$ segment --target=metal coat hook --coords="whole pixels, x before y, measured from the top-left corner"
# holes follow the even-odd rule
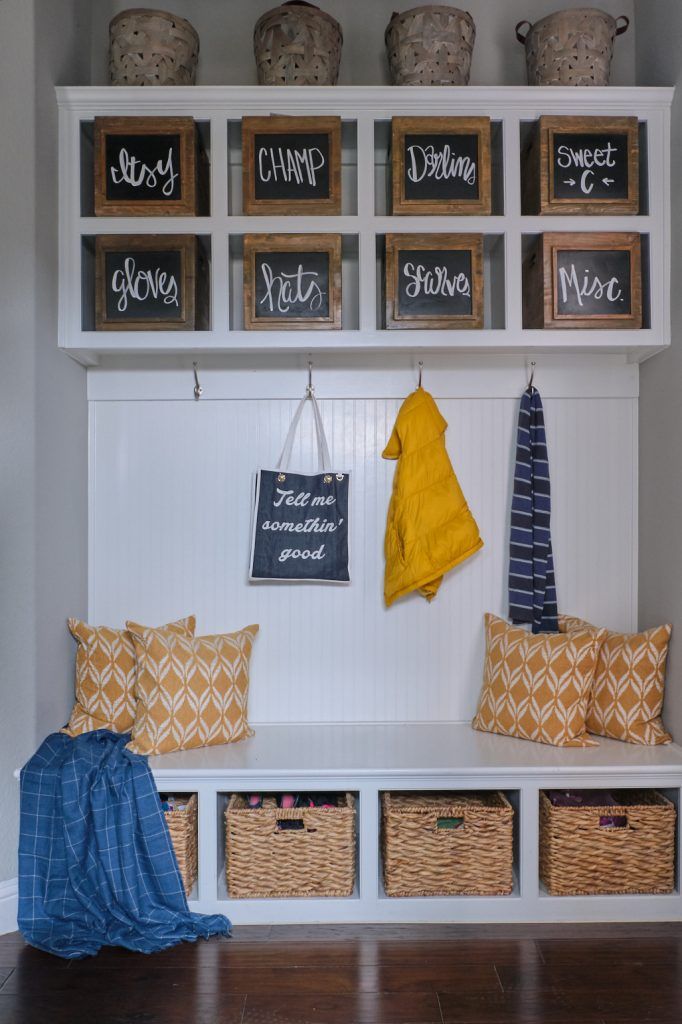
[[[199,382],[198,373],[198,364],[195,360],[193,363],[193,369],[195,382],[194,389],[194,396],[195,400],[199,400],[203,393],[203,389]]]
[[[422,387],[423,365],[423,361],[420,360],[418,363],[418,381],[417,390]]]
[[[310,397],[314,396],[314,387],[312,383],[312,371],[313,365],[312,361],[308,361],[308,383],[306,389],[306,395]]]
[[[530,365],[531,371],[529,380],[528,381],[527,390],[531,390],[533,386],[534,377],[536,362],[531,360]]]

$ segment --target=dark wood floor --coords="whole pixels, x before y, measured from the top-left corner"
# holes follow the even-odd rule
[[[108,948],[87,961],[63,961],[25,946],[19,935],[0,936],[0,1024],[428,1024],[679,1024],[682,1020],[682,925],[581,926],[389,927],[383,926],[236,928],[233,938],[183,945],[151,957]]]

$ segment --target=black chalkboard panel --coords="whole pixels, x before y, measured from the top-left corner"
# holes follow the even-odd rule
[[[255,253],[255,318],[299,319],[304,318],[317,319],[330,317],[330,264],[329,253],[325,251],[263,251]]]
[[[106,196],[108,200],[123,202],[173,201],[179,199],[182,193],[181,170],[181,134],[110,134],[105,137],[105,158]]]
[[[349,582],[348,514],[349,510],[349,474],[328,474],[306,475],[286,472],[282,481],[280,472],[261,470],[258,474],[250,578],[256,580],[285,580]]]
[[[586,250],[556,250],[556,311],[559,316],[583,317],[608,316],[620,317],[629,315],[632,310],[631,277],[631,251],[602,249]]]
[[[254,134],[254,192],[256,200],[271,200],[330,199],[330,133],[297,132],[283,133],[267,132]]]
[[[473,311],[472,257],[470,250],[426,249],[401,249],[397,251],[398,267],[397,312],[398,316],[431,317],[451,317],[470,316]]]
[[[104,260],[105,302],[107,321],[142,321],[177,320],[181,317],[183,308],[183,277],[182,254],[181,250],[169,250],[127,251],[105,252]]]
[[[408,133],[403,136],[403,147],[404,199],[409,200],[477,200],[479,196],[479,134]]]
[[[629,193],[629,141],[627,132],[555,132],[552,136],[552,148],[551,155],[553,175],[553,191],[555,199],[594,200],[627,200]]]

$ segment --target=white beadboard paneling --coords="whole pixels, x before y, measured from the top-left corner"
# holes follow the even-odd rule
[[[509,507],[518,398],[441,398],[438,403],[449,424],[447,438],[451,459],[486,543],[483,550],[448,575],[432,605],[413,595],[386,611],[382,603],[384,525],[395,464],[380,458],[400,403],[397,399],[344,399],[320,401],[336,469],[352,471],[352,585],[248,584],[247,569],[254,469],[273,467],[296,404],[295,400],[91,401],[90,620],[117,626],[127,618],[158,624],[194,611],[200,632],[226,631],[257,621],[262,627],[254,652],[250,713],[255,722],[431,721],[468,719],[474,711],[481,676],[484,611],[505,614]],[[560,607],[616,628],[633,628],[636,599],[636,402],[635,398],[554,398],[545,402],[553,493],[553,535]],[[315,468],[312,423],[306,416],[291,465],[303,470]]]

